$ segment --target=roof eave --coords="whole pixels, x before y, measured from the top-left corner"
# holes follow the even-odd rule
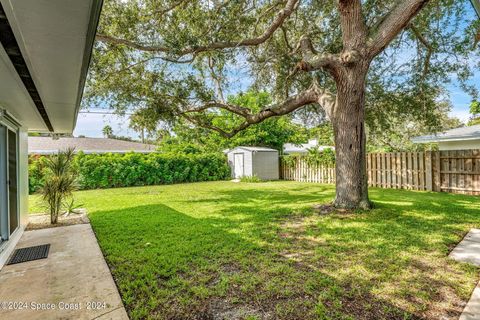
[[[471,2],[480,20],[480,0],[471,0]]]
[[[421,139],[420,137],[411,139],[412,143],[433,143],[446,142],[465,141],[476,140],[480,140],[480,136],[473,136],[469,137],[462,137],[442,138],[429,138]]]
[[[84,50],[82,66],[81,71],[81,76],[79,84],[78,94],[76,103],[74,116],[72,128],[72,133],[74,129],[75,129],[80,108],[87,76],[90,63],[98,25],[103,4],[103,0],[93,0],[90,15],[90,19],[87,32],[85,50]]]

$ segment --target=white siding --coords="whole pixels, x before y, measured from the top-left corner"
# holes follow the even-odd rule
[[[451,141],[439,142],[439,150],[459,150],[476,149],[480,149],[480,139],[476,140],[472,140],[456,141]]]
[[[269,152],[263,151],[258,151],[253,153],[253,175],[256,175],[263,180],[279,180],[279,157],[278,152],[268,151]]]
[[[244,168],[245,176],[252,176],[253,174],[253,161],[252,152],[250,151],[244,151]]]
[[[234,158],[232,150],[227,153],[227,158],[228,164],[230,168],[231,172],[231,176],[233,179],[234,175]]]

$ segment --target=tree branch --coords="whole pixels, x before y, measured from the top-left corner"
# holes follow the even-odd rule
[[[342,38],[344,49],[345,51],[357,50],[366,43],[367,30],[362,10],[362,4],[360,0],[339,0],[338,3],[342,33]]]
[[[247,117],[251,115],[251,110],[247,108],[240,106],[235,105],[221,102],[209,102],[199,107],[195,107],[187,109],[181,112],[181,116],[187,113],[199,113],[207,110],[213,108],[220,108],[226,110],[243,117]]]
[[[379,26],[377,30],[373,30],[375,33],[368,42],[368,49],[370,57],[372,58],[379,54],[409,23],[414,16],[430,1],[428,0],[400,0],[389,14],[385,18]]]
[[[130,40],[118,38],[103,34],[97,34],[96,39],[103,42],[118,45],[124,45],[140,51],[153,52],[161,52],[174,54],[176,56],[181,56],[194,53],[238,47],[244,47],[260,45],[269,39],[274,33],[294,11],[299,0],[288,0],[285,6],[278,14],[271,24],[264,32],[264,33],[257,37],[235,41],[226,41],[214,42],[204,46],[196,46],[179,50],[174,50],[165,46],[147,45],[135,42]]]
[[[477,45],[480,41],[480,26],[478,29],[474,40],[473,49],[475,49]]]
[[[290,74],[287,79],[295,75],[298,71],[303,71],[307,72],[321,69],[338,64],[340,60],[338,55],[330,54],[318,54],[315,49],[309,37],[305,35],[301,37],[297,47],[293,50],[292,55],[300,51],[302,56],[302,60],[298,63]]]
[[[288,114],[306,105],[313,103],[319,103],[330,118],[332,116],[335,106],[335,96],[325,90],[313,85],[310,89],[306,90],[283,101],[265,108],[253,115],[250,109],[243,107],[220,103],[210,103],[200,107],[188,109],[180,114],[186,119],[195,124],[218,132],[225,137],[230,138],[250,126],[261,122],[272,117]],[[192,116],[190,113],[200,113],[212,107],[217,107],[227,110],[243,117],[244,121],[238,126],[228,131],[216,126],[205,120],[205,118]]]
[[[424,64],[423,73],[423,77],[424,75],[425,77],[429,70],[430,63],[431,57],[432,55],[434,50],[432,46],[421,33],[413,24],[410,24],[409,27],[412,31],[415,36],[419,41],[426,49],[427,51]]]
[[[294,52],[301,50],[302,54],[302,60],[297,65],[289,77],[294,75],[299,71],[304,71],[306,72],[323,69],[330,71],[340,66],[346,66],[359,60],[360,54],[356,49],[349,50],[345,50],[340,54],[320,53],[319,55],[315,50],[309,38],[305,36],[303,36]]]

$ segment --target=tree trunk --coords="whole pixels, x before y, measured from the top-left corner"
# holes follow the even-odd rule
[[[333,113],[332,121],[334,132],[336,159],[336,196],[334,202],[334,206],[338,208],[358,209],[367,209],[372,207],[368,197],[368,188],[366,170],[366,139],[364,122],[365,114],[365,80],[368,69],[368,63],[359,62],[356,66],[349,68],[345,68],[337,81],[337,99],[335,109]]]
[[[51,208],[50,210],[51,220],[51,224],[56,224],[58,219],[58,215],[56,211],[56,209]]]

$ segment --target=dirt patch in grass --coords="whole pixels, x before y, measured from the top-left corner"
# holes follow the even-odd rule
[[[318,214],[323,215],[333,214],[342,215],[350,215],[356,213],[352,210],[335,208],[332,204],[318,204],[313,206],[313,211]]]
[[[450,320],[457,319],[465,306],[465,302],[454,289],[454,278],[449,281],[434,278],[444,272],[455,274],[455,270],[445,265],[443,260],[435,263],[436,259],[424,259],[420,258],[411,260],[405,277],[398,277],[398,288],[392,288],[392,293],[396,293],[395,290],[410,290],[417,286],[419,290],[411,290],[401,299],[392,299],[391,295],[385,297],[373,295],[370,291],[375,287],[375,283],[354,284],[349,281],[335,279],[335,267],[322,259],[318,260],[315,250],[322,246],[328,247],[328,241],[317,234],[318,226],[323,216],[314,215],[310,216],[292,216],[282,221],[279,234],[281,238],[290,240],[289,250],[281,252],[280,256],[288,261],[293,261],[297,271],[301,270],[306,274],[313,272],[326,272],[329,276],[336,289],[329,293],[321,294],[316,306],[316,314],[326,318],[342,318],[345,314],[355,319],[434,319]],[[328,214],[335,214],[339,212],[330,207],[321,209]],[[346,257],[344,262],[339,261],[336,267],[340,269],[344,268],[349,259]],[[422,306],[419,311],[411,312],[411,305]],[[341,211],[343,216],[353,214],[353,212]],[[342,219],[342,216],[333,216],[334,219]],[[419,295],[415,295],[416,291],[420,291]],[[331,288],[331,283],[326,289]]]
[[[240,320],[249,319],[268,320],[273,319],[271,314],[265,313],[260,310],[247,305],[241,305],[233,306],[229,301],[225,300],[218,299],[214,299],[209,302],[208,307],[207,315],[213,320]]]

